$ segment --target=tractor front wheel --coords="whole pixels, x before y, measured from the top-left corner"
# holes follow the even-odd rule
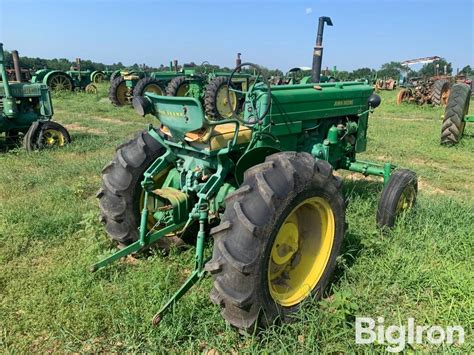
[[[395,224],[396,218],[410,209],[415,206],[418,187],[416,174],[412,171],[405,169],[394,170],[387,184],[384,188],[378,205],[376,218],[377,226],[380,228],[392,228]]]
[[[446,108],[442,124],[441,135],[441,145],[454,145],[458,143],[462,137],[464,132],[466,122],[464,120],[464,116],[468,114],[469,108],[471,91],[469,86],[466,84],[455,84],[452,88]]]
[[[331,165],[324,161],[316,161],[307,153],[284,152],[271,155],[264,162],[247,170],[241,187],[226,197],[226,211],[219,225],[211,230],[214,241],[213,258],[206,264],[206,268],[213,276],[214,282],[210,297],[212,302],[220,306],[222,317],[233,326],[245,331],[250,331],[256,327],[267,327],[277,320],[288,321],[290,315],[298,310],[303,301],[313,297],[317,299],[321,297],[333,274],[345,231],[345,205],[341,188],[342,180],[334,176]]]
[[[36,150],[52,148],[58,147],[62,147],[71,142],[71,139],[69,133],[66,128],[57,122],[49,121],[36,121],[29,129],[24,138],[24,147],[29,152]]]

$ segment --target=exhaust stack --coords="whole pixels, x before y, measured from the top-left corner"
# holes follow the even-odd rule
[[[314,83],[319,83],[320,79],[322,63],[323,49],[322,45],[324,28],[325,22],[329,26],[334,26],[330,17],[320,17],[319,20],[317,36],[316,43],[313,53],[313,57],[311,77],[311,81]]]
[[[236,67],[240,66],[242,63],[241,57],[241,53],[237,53],[236,63]],[[240,67],[237,72],[240,72],[241,71]]]
[[[21,82],[22,80],[20,63],[18,51],[17,50],[13,50],[12,53],[13,64],[15,73],[16,81]]]

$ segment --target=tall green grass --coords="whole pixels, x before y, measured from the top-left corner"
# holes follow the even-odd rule
[[[23,149],[14,149],[0,154],[0,353],[50,352],[123,352],[204,352],[214,350],[221,352],[385,352],[385,345],[359,346],[354,341],[354,321],[356,316],[385,317],[385,324],[403,324],[412,316],[419,325],[462,325],[467,331],[466,344],[450,346],[417,345],[407,350],[464,353],[473,352],[472,331],[474,323],[473,284],[474,182],[471,169],[474,165],[474,127],[467,127],[465,139],[456,148],[439,147],[440,109],[394,104],[394,93],[382,92],[383,104],[370,119],[368,151],[360,157],[379,161],[387,160],[416,171],[420,180],[418,205],[414,213],[404,217],[392,232],[382,234],[375,226],[376,208],[382,185],[377,181],[347,177],[344,190],[349,202],[347,212],[348,228],[333,284],[322,302],[308,301],[291,324],[273,327],[258,334],[243,336],[226,326],[217,309],[208,299],[211,283],[209,277],[191,290],[157,328],[151,327],[150,318],[179,286],[193,266],[193,250],[173,250],[168,256],[152,255],[136,260],[123,260],[94,274],[88,272],[89,265],[115,250],[98,221],[98,206],[95,195],[100,185],[100,170],[113,156],[115,147],[154,120],[138,117],[131,108],[113,108],[104,97],[107,89],[104,84],[96,96],[81,93],[54,95],[55,120],[71,127],[73,143],[64,149],[27,154]]]

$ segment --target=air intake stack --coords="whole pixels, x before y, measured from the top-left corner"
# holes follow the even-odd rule
[[[316,44],[314,48],[313,57],[312,67],[311,80],[314,83],[319,83],[320,79],[322,64],[323,49],[322,45],[324,28],[325,22],[329,26],[334,26],[330,17],[320,17],[319,20]]]

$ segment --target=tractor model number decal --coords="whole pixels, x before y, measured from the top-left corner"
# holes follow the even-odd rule
[[[338,100],[334,102],[334,105],[335,107],[340,106],[346,106],[353,105],[354,101],[355,100]]]

